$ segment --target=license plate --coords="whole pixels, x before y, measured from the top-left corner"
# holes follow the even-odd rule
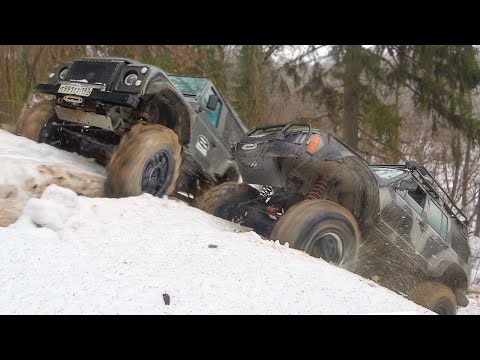
[[[70,85],[62,84],[59,88],[58,93],[75,95],[89,97],[93,89],[93,87],[83,86]]]

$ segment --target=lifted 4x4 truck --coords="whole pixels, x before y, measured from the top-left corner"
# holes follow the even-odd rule
[[[35,104],[24,111],[17,128],[18,134],[40,142],[90,157],[107,166],[106,194],[113,197],[134,196],[144,192],[159,196],[172,194],[188,194],[183,200],[189,200],[199,189],[228,180],[238,179],[238,168],[231,155],[230,146],[243,136],[246,129],[234,111],[208,79],[200,77],[169,76],[156,67],[121,58],[84,58],[68,64],[62,64],[50,73],[48,82],[37,85],[35,91],[50,98]]]
[[[466,293],[470,274],[469,261],[470,251],[467,239],[468,220],[428,171],[414,162],[403,165],[371,165],[338,139],[324,131],[313,129],[308,125],[293,125],[287,124],[259,128],[249,131],[236,145],[233,151],[244,183],[227,182],[208,190],[197,198],[193,204],[212,214],[252,228],[263,236],[300,250],[357,273],[407,297],[419,304],[440,314],[455,314],[458,306],[467,306]]]

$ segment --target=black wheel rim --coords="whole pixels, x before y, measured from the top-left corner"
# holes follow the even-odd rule
[[[311,255],[318,258],[321,258],[330,263],[337,264],[341,262],[343,254],[343,247],[342,242],[338,234],[332,233],[327,233],[315,236],[311,244]]]
[[[169,181],[168,176],[170,164],[168,152],[161,150],[154,154],[148,161],[145,166],[143,174],[141,183],[142,191],[151,194],[155,196],[161,196],[165,191],[168,185]]]

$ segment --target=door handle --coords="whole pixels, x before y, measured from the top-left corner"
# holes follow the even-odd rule
[[[426,229],[426,222],[422,221],[424,220],[417,219],[416,220],[420,226],[421,229],[424,230]]]

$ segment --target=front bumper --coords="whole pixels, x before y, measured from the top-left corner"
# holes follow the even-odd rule
[[[91,100],[96,101],[107,104],[123,106],[136,109],[140,101],[138,97],[133,95],[123,93],[115,92],[103,91],[95,88],[87,98]],[[66,94],[59,94],[58,91],[60,84],[40,84],[35,87],[35,91],[38,92],[51,95],[62,96]]]

